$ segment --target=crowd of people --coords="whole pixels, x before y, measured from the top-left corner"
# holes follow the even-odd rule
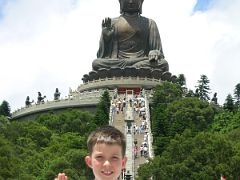
[[[148,157],[149,155],[149,147],[148,142],[149,134],[148,129],[149,131],[149,125],[147,121],[146,114],[146,112],[145,99],[142,93],[140,93],[136,95],[129,94],[125,93],[127,94],[119,94],[113,98],[112,105],[111,103],[112,115],[117,114],[124,113],[127,108],[128,107],[132,108],[134,116],[134,122],[132,128],[133,137],[135,138],[133,148],[134,157],[135,159],[139,157]],[[137,142],[137,138],[138,140],[140,142]]]
[[[148,147],[148,128],[149,126],[146,119],[146,114],[145,99],[142,94],[137,95],[133,96],[128,96],[124,95],[117,96],[119,97],[114,101],[113,100],[112,108],[113,112],[120,113],[124,113],[125,107],[126,109],[126,104],[133,108],[135,119],[132,130],[134,136],[141,135],[143,136],[139,136],[144,138],[142,140],[139,145],[136,139],[134,142],[133,151],[134,152],[134,156],[136,159],[139,155],[142,157],[148,157],[149,152]]]
[[[136,143],[134,143],[134,157],[137,158],[139,153],[140,155],[141,156],[148,157],[149,152],[148,145],[148,132],[149,126],[146,119],[146,113],[145,100],[143,96],[139,95],[137,97],[136,95],[133,101],[133,106],[135,115],[139,117],[138,119],[139,120],[135,122],[133,126],[133,131],[134,135],[140,134],[143,135],[143,139],[141,141],[139,145]],[[141,135],[140,137],[142,137]]]

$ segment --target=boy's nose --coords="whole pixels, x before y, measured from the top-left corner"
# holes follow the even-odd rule
[[[103,165],[105,166],[109,166],[110,164],[111,163],[107,160],[106,160]]]

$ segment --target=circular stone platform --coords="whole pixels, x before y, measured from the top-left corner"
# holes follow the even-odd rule
[[[157,85],[161,84],[163,80],[150,78],[131,77],[113,77],[111,78],[107,78],[101,79],[85,82],[85,83],[80,85],[77,89],[78,92],[82,92],[91,90],[96,89],[102,89],[106,88],[108,89],[112,89],[124,87],[125,88],[135,88],[135,87],[147,89],[151,89]]]

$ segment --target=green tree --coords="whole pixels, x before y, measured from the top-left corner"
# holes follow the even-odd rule
[[[168,82],[164,82],[162,85],[156,86],[155,90],[154,91],[152,102],[153,102],[151,108],[151,116],[152,122],[151,120],[152,126],[152,133],[156,135],[158,135],[161,131],[163,135],[164,134],[163,127],[162,129],[163,123],[162,125],[163,121],[161,118],[161,120],[159,119],[160,117],[164,119],[166,113],[165,112],[166,108],[168,105],[169,104],[175,100],[182,98],[182,90],[180,86],[179,85]]]
[[[98,125],[107,125],[109,123],[109,119],[110,107],[111,102],[110,98],[109,93],[108,91],[104,91],[103,95],[102,95],[99,103],[98,103],[96,112],[95,117],[95,124]]]
[[[0,136],[0,174],[0,179],[13,179],[17,177],[18,177],[18,169],[20,168],[19,163],[20,165],[20,160],[17,155],[16,151],[14,149],[14,145],[1,135]]]
[[[231,139],[227,136],[219,134],[206,133],[202,132],[196,135],[189,130],[187,130],[181,135],[176,135],[164,152],[163,152],[161,156],[157,156],[147,164],[141,166],[138,170],[139,179],[146,179],[151,177],[155,180],[176,179],[191,179],[196,180],[203,179],[218,179],[221,175],[225,175],[228,179],[238,179],[240,174],[239,168],[240,168],[239,160],[240,156],[238,147],[236,143],[232,143]],[[239,138],[239,132],[237,136]],[[238,139],[236,142],[240,140]]]
[[[236,111],[235,110],[234,100],[231,94],[228,94],[226,98],[224,105],[223,103],[223,108],[228,111],[232,112]]]
[[[4,133],[2,132],[5,131],[10,124],[10,122],[6,116],[0,115],[0,133]]]
[[[10,106],[8,102],[4,100],[0,106],[0,115],[5,115],[3,116],[11,117],[11,111]]]
[[[186,79],[184,75],[185,74],[179,74],[179,76],[177,78],[177,85],[178,83],[181,87],[183,92],[183,96],[187,96],[188,92],[188,90],[186,86]]]
[[[211,132],[215,132],[226,133],[230,132],[238,128],[240,128],[240,112],[238,112],[234,113],[229,111],[224,111],[224,112],[216,114],[214,117],[214,120],[211,126]]]
[[[88,133],[92,130],[96,128],[96,126],[94,123],[94,116],[88,112],[85,112],[73,109],[69,109],[61,113],[53,113],[44,114],[40,116],[37,118],[37,122],[45,126],[56,133],[62,134],[68,132],[75,132],[80,133],[84,135]]]
[[[238,83],[235,87],[234,92],[234,96],[236,100],[236,106],[239,110],[240,106],[240,83]]]
[[[198,91],[199,92],[197,92],[200,99],[203,100],[208,100],[210,99],[209,94],[210,94],[209,90],[210,92],[210,87],[209,85],[210,81],[206,75],[201,75],[200,80],[198,80],[198,85],[196,87]]]
[[[182,93],[181,86],[177,84],[175,84],[168,82],[163,82],[163,84],[161,85],[156,86],[154,90],[152,107],[153,109],[157,107],[159,106],[157,105],[163,105],[161,104],[167,105],[169,103],[173,102],[175,100],[182,98]]]
[[[86,140],[91,131],[97,127],[93,120],[94,116],[89,113],[71,109],[57,114],[51,113],[45,114],[33,121],[12,121],[9,123],[6,116],[0,116],[0,127],[5,130],[0,131],[0,179],[21,179],[32,180],[52,179],[61,171],[66,172],[70,179],[82,179],[84,180],[91,179],[92,175],[91,170],[84,164],[84,158],[87,153]]]
[[[80,134],[79,133],[75,133],[69,132],[70,133],[65,133],[61,135],[56,135],[52,136],[52,140],[49,145],[45,150],[43,153],[48,158],[48,162],[45,166],[41,176],[45,179],[53,179],[54,176],[60,172],[64,172],[72,179],[89,179],[86,177],[91,176],[91,174],[84,162],[84,157],[85,157],[87,153],[86,146],[86,141],[87,137],[80,136]]]
[[[184,75],[185,74],[179,74],[177,78],[177,85],[178,83],[181,87],[186,86],[186,79]]]
[[[195,97],[195,94],[193,90],[189,89],[186,94],[186,97]]]
[[[25,128],[25,132],[28,132],[25,135],[25,137],[31,139],[31,141],[36,142],[37,147],[40,148],[47,147],[47,146],[50,141],[51,135],[52,137],[52,132],[46,127],[36,122],[30,122],[29,121],[28,126],[24,127]]]
[[[153,131],[154,141],[155,154],[162,153],[165,147],[174,136],[179,133],[180,134],[186,129],[191,129],[196,132],[202,131],[208,128],[211,124],[213,120],[214,115],[214,111],[212,107],[208,102],[200,100],[197,98],[188,98],[186,97],[169,103],[167,107],[163,108],[159,107],[158,111],[155,111],[153,117],[154,122],[152,129],[157,131]]]
[[[170,104],[167,109],[167,113],[169,121],[168,135],[173,136],[178,133],[180,134],[186,129],[190,129],[197,132],[202,131],[208,128],[208,126],[212,123],[214,116],[214,112],[212,108],[209,104],[208,102],[200,101],[199,99],[195,98],[183,98]]]

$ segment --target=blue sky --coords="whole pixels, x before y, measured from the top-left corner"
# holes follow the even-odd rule
[[[209,7],[211,4],[211,2],[214,0],[197,0],[197,2],[194,8],[194,11],[206,11]],[[12,1],[14,0],[0,0],[0,17],[1,19],[3,7],[5,6],[7,2]]]
[[[5,3],[6,5],[6,0],[0,0],[0,20],[1,20],[3,13],[3,11],[2,13]]]
[[[198,11],[207,11],[211,6],[214,0],[197,0],[196,6],[195,4],[193,11],[195,12]]]
[[[36,101],[38,91],[47,96],[47,100],[52,100],[55,89],[59,88],[62,98],[68,95],[69,88],[75,90],[82,82],[81,77],[90,71],[92,62],[96,58],[96,54],[99,44],[102,19],[106,17],[114,17],[119,16],[119,5],[118,0],[0,0],[0,12],[5,2],[9,2],[4,10],[4,15],[0,22],[0,102],[7,99],[13,111],[23,106],[27,96]],[[187,83],[187,87],[194,90],[201,75],[206,74],[210,81],[211,97],[215,91],[218,93],[219,103],[223,104],[225,99],[228,94],[232,94],[235,86],[239,83],[240,73],[239,69],[240,65],[240,23],[239,19],[240,15],[240,0],[202,0],[197,2],[197,0],[145,0],[143,4],[143,16],[148,17],[156,21],[158,26],[163,46],[165,57],[169,64],[170,72],[176,75],[183,73],[186,77]]]
[[[197,0],[197,2],[194,7],[193,10],[193,12],[200,11],[207,11],[211,6],[214,0]],[[0,21],[3,15],[3,9],[5,5],[11,1],[11,2],[13,1],[17,1],[15,0],[0,0]],[[76,1],[78,0],[74,0],[72,1]]]

